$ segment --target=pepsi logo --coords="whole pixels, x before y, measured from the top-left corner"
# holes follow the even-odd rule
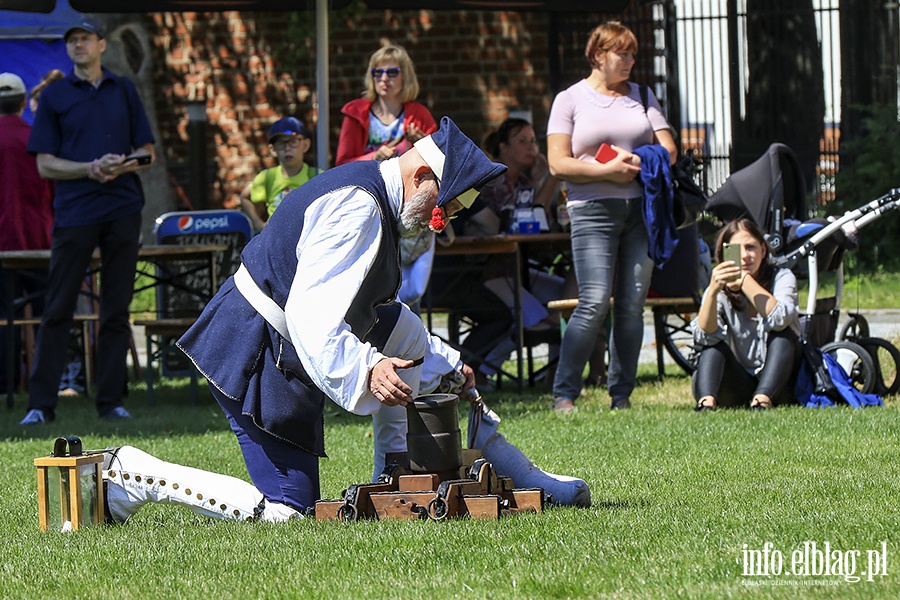
[[[187,233],[192,232],[196,233],[204,231],[214,231],[228,228],[229,224],[227,216],[207,217],[196,217],[185,215],[179,217],[177,223],[179,233]]]

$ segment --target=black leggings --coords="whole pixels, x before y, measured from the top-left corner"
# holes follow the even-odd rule
[[[695,401],[707,396],[715,397],[718,406],[734,406],[747,405],[755,395],[766,395],[778,404],[788,403],[792,401],[792,384],[795,380],[800,358],[800,346],[798,337],[789,328],[778,332],[774,331],[768,333],[766,364],[757,376],[750,374],[738,361],[728,344],[720,342],[713,346],[704,347],[700,353],[698,366],[692,378],[692,389]],[[728,385],[721,386],[724,380]]]

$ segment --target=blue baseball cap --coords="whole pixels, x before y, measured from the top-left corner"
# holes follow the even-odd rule
[[[99,39],[104,39],[104,32],[102,26],[94,19],[90,17],[83,17],[69,25],[64,35],[64,41],[67,41],[71,32],[78,30],[82,30],[97,35]]]
[[[492,162],[476,144],[458,129],[457,125],[447,116],[441,119],[439,130],[417,141],[414,146],[437,177],[439,186],[437,206],[442,206],[457,198],[467,208],[471,207],[484,185],[505,173],[508,169],[505,165]]]
[[[285,117],[273,123],[269,130],[269,143],[272,143],[274,137],[278,135],[286,135],[290,136],[297,135],[307,137],[306,130],[303,124],[296,117]]]

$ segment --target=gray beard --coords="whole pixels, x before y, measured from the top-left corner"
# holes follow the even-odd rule
[[[408,201],[404,202],[399,215],[399,220],[398,229],[401,237],[406,238],[411,238],[417,236],[427,227],[427,223],[423,224],[418,220],[420,215],[428,205],[431,189],[417,191]]]

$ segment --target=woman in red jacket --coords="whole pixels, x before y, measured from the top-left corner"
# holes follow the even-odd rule
[[[411,147],[413,143],[437,130],[437,125],[428,109],[423,105],[414,101],[420,90],[412,61],[405,49],[399,46],[385,46],[376,51],[370,58],[365,78],[366,90],[363,97],[347,103],[341,111],[344,116],[337,150],[336,165],[359,160],[385,160],[402,154]]]

